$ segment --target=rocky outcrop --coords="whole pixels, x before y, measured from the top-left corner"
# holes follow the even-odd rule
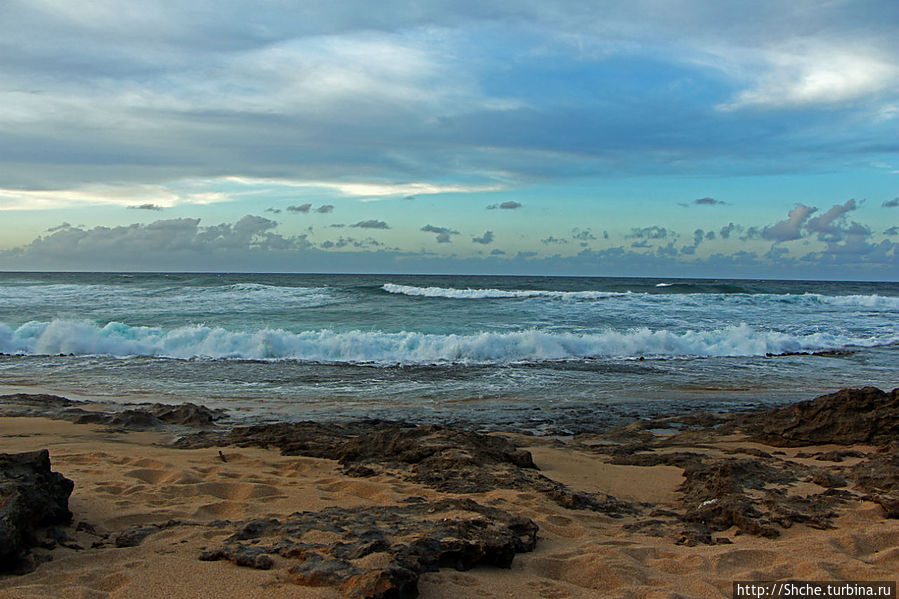
[[[202,552],[200,559],[208,561],[226,559],[242,566],[269,570],[275,563],[273,556],[288,562],[288,577],[297,584],[308,586],[335,586],[348,599],[410,599],[418,596],[417,581],[422,573],[449,567],[459,570],[467,570],[479,565],[509,568],[516,553],[532,551],[536,544],[538,527],[532,520],[494,508],[486,507],[468,499],[448,499],[434,502],[416,501],[404,506],[373,506],[349,509],[333,507],[321,511],[295,514],[283,520],[256,520],[246,523],[229,538],[224,546]]]
[[[608,495],[574,491],[540,474],[529,452],[518,448],[506,438],[442,425],[414,426],[374,420],[337,424],[323,424],[308,422],[237,427],[227,432],[201,432],[184,437],[175,444],[183,448],[191,448],[230,445],[276,447],[285,455],[299,455],[339,460],[346,475],[364,477],[384,472],[398,473],[407,479],[447,493],[464,494],[486,492],[501,488],[533,490],[543,493],[567,509],[587,509],[616,516],[637,511],[637,507]]]
[[[186,403],[173,405],[156,403],[130,404],[119,405],[109,404],[108,410],[86,409],[87,403],[47,394],[12,394],[0,396],[0,415],[20,417],[25,416],[39,416],[65,420],[80,424],[99,424],[119,429],[132,430],[146,430],[171,425],[202,428],[212,426],[227,414],[224,410],[209,408],[191,403]]]
[[[835,393],[783,407],[747,415],[739,423],[753,438],[769,445],[787,447],[827,444],[853,444],[858,443],[879,445],[888,443],[899,438],[899,388],[887,393],[873,387],[858,389],[844,389]]]
[[[68,500],[75,484],[58,473],[52,472],[48,449],[16,454],[0,454],[0,571],[28,570],[27,558],[30,548],[38,543],[37,529],[54,525],[67,524],[72,520],[72,514],[68,508]]]

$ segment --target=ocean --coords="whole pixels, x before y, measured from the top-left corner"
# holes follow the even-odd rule
[[[228,409],[235,421],[371,418],[467,423],[557,434],[601,429],[622,420],[696,409],[734,410],[806,399],[841,388],[874,385],[888,390],[899,385],[899,283],[544,277],[266,274],[0,273],[0,390],[34,386],[63,395],[109,401],[195,402]]]

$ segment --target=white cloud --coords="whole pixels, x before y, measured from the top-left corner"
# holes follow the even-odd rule
[[[0,210],[45,210],[88,205],[114,205],[126,207],[136,205],[152,204],[163,208],[173,206],[181,200],[180,196],[165,187],[152,185],[123,186],[109,185],[94,185],[76,189],[50,190],[30,190],[0,189]],[[209,200],[209,194],[193,194],[199,204]]]
[[[775,48],[761,50],[749,54],[737,52],[734,56],[743,58],[747,62],[742,69],[750,82],[749,87],[740,92],[729,102],[719,105],[719,109],[728,111],[746,108],[772,108],[801,107],[817,104],[834,105],[871,97],[885,90],[896,87],[899,68],[894,59],[872,49],[833,46],[822,40],[789,43]],[[885,107],[880,110],[884,116],[891,112]]]

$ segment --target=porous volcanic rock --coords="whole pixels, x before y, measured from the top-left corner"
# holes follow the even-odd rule
[[[0,571],[10,571],[27,569],[28,565],[25,559],[31,547],[37,544],[37,529],[50,526],[71,523],[72,515],[68,508],[68,500],[75,483],[59,474],[52,472],[48,449],[37,451],[14,454],[0,454]]]
[[[879,445],[888,443],[899,438],[899,388],[887,393],[874,387],[866,387],[859,389],[844,389],[832,394],[774,409],[747,415],[741,422],[742,427],[755,439],[772,446],[795,447],[808,445],[835,444],[847,445],[859,443]]]
[[[297,584],[308,586],[335,586],[348,599],[410,599],[418,596],[417,581],[422,573],[446,567],[464,571],[481,564],[508,569],[516,553],[531,551],[536,545],[538,527],[532,520],[494,508],[483,506],[469,499],[447,499],[433,502],[422,501],[400,506],[369,506],[354,508],[331,507],[318,512],[296,513],[285,519],[256,520],[248,522],[227,539],[224,546],[202,552],[200,559],[209,561],[227,559],[247,568],[270,569],[276,564],[271,556],[277,556],[291,564],[287,568],[288,577]]]
[[[608,495],[574,491],[540,474],[529,452],[518,448],[506,438],[443,425],[413,425],[375,420],[328,424],[307,422],[235,427],[229,431],[196,433],[183,437],[176,442],[176,447],[191,448],[229,445],[271,447],[279,448],[284,455],[299,455],[339,460],[346,475],[361,477],[371,476],[383,472],[397,473],[411,481],[429,486],[443,492],[461,494],[485,492],[501,488],[537,490],[568,509],[587,509],[615,516],[636,511],[637,507]]]

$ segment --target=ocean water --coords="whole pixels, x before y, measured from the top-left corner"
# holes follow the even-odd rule
[[[542,430],[592,430],[621,419],[692,409],[735,409],[804,399],[847,386],[899,387],[899,283],[864,283],[608,278],[361,275],[0,273],[0,389],[36,385],[58,393],[116,401],[192,401],[230,409],[237,420],[379,417],[417,421],[459,421]]]

